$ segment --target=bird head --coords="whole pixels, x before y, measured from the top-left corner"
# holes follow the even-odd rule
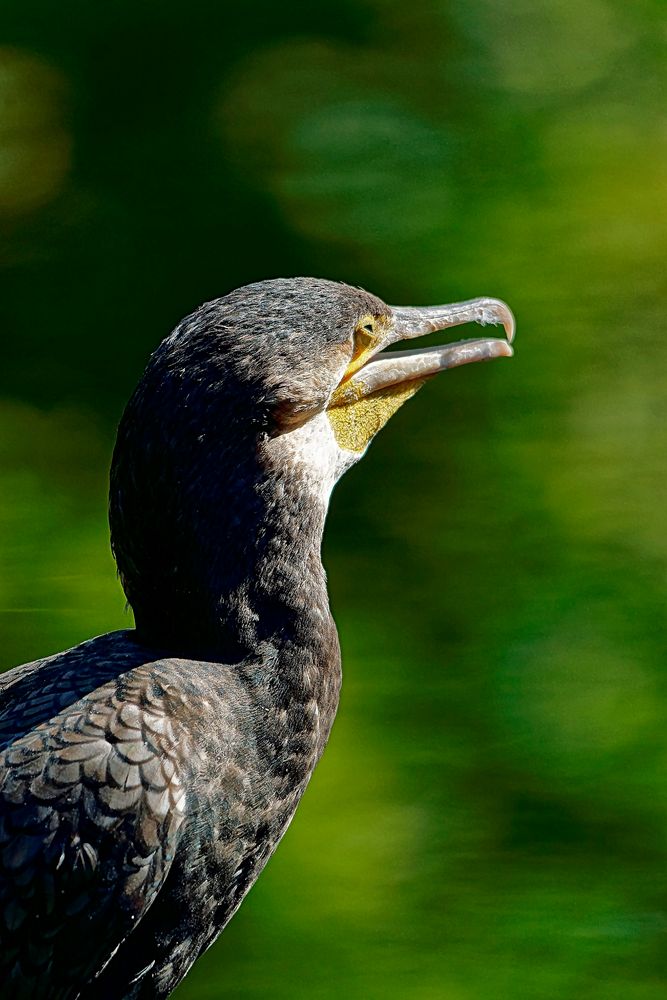
[[[311,545],[318,546],[331,490],[341,475],[363,455],[371,440],[401,404],[440,371],[473,361],[510,356],[515,322],[507,305],[495,299],[483,299],[429,308],[391,307],[366,291],[312,277],[263,281],[236,290],[205,304],[181,322],[154,352],[121,420],[111,471],[110,514],[112,543],[126,594],[142,631],[211,634],[225,606],[254,579],[266,582],[280,576],[258,565],[270,556],[304,565]],[[478,339],[413,350],[384,351],[398,342],[471,321],[504,324],[507,339]]]
[[[483,298],[432,307],[392,307],[365,291],[340,283],[314,278],[272,279],[245,286],[204,305],[183,321],[155,354],[160,362],[192,384],[193,379],[217,399],[217,412],[227,411],[227,419],[241,436],[249,429],[270,443],[266,454],[312,466],[333,483],[364,454],[370,442],[394,412],[426,382],[441,371],[467,363],[511,356],[515,322],[509,307],[498,299]],[[470,322],[504,325],[506,339],[482,338],[402,351],[384,350],[400,342]]]

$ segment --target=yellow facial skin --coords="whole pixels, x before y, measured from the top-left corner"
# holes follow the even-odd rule
[[[364,366],[369,359],[377,350],[388,330],[389,324],[386,317],[367,314],[358,322],[354,336],[354,351],[350,362],[341,380],[341,385],[345,384],[356,372]]]
[[[365,315],[357,325],[354,338],[355,347],[352,358],[337,388],[332,395],[327,412],[339,448],[361,454],[371,440],[405,401],[415,394],[427,379],[413,380],[390,386],[366,395],[361,384],[355,384],[353,377],[377,351],[390,329],[388,317]]]
[[[355,347],[352,358],[337,389],[332,396],[327,412],[338,445],[343,449],[362,454],[370,441],[402,404],[417,392],[425,380],[416,380],[394,385],[364,396],[360,387],[358,391],[351,379],[377,351],[389,328],[387,317],[366,315],[359,322],[355,331]]]
[[[347,382],[358,370],[362,368],[376,350],[379,344],[380,339],[375,333],[371,333],[363,327],[355,332],[355,351],[342,379],[341,384]]]
[[[384,388],[364,397],[336,405],[334,395],[327,411],[327,415],[333,429],[336,440],[340,448],[362,454],[370,441],[407,399],[413,396],[427,379],[417,379]]]

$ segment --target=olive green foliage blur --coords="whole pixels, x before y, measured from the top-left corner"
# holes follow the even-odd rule
[[[183,314],[236,285],[273,275],[314,274],[362,284],[391,302],[421,304],[486,294],[507,298],[519,318],[515,360],[450,372],[431,383],[395,417],[334,496],[324,554],[344,655],[344,694],[332,741],[285,841],[233,923],[178,991],[180,1000],[339,1000],[608,1000],[663,1000],[667,986],[667,339],[664,335],[666,185],[664,4],[602,0],[365,0],[230,4],[210,0],[95,3],[4,0],[0,14],[0,654],[3,667],[53,652],[102,631],[131,625],[108,549],[104,491],[115,423],[150,351]]]

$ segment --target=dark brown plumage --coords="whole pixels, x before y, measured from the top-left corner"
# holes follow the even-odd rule
[[[283,834],[329,737],[341,683],[337,633],[329,611],[320,547],[329,494],[337,478],[363,454],[338,445],[345,424],[328,418],[337,391],[356,386],[354,372],[400,328],[391,309],[366,292],[314,279],[295,279],[255,284],[207,305],[185,320],[154,354],[121,422],[112,468],[110,511],[112,542],[124,587],[135,614],[137,628],[98,637],[68,651],[14,669],[0,679],[0,981],[11,1000],[166,998],[231,917]],[[355,402],[341,404],[344,419],[359,420],[359,405],[370,400],[377,430],[379,406],[395,384],[383,376],[385,396],[356,390]],[[479,358],[509,353],[498,341],[479,341]]]

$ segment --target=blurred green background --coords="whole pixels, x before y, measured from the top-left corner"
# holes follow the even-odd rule
[[[178,1000],[312,1000],[663,999],[667,985],[667,346],[663,317],[667,219],[666,24],[663,0],[353,0],[255,3],[3,0],[0,27],[0,656],[7,667],[130,623],[108,549],[104,493],[115,424],[148,354],[184,313],[237,285],[272,275],[315,274],[362,284],[391,302],[420,304],[488,294],[507,298],[519,318],[516,358],[442,375],[399,413],[335,494],[324,548],[344,656],[345,690],[330,746],[282,846],[228,930],[180,987]]]

